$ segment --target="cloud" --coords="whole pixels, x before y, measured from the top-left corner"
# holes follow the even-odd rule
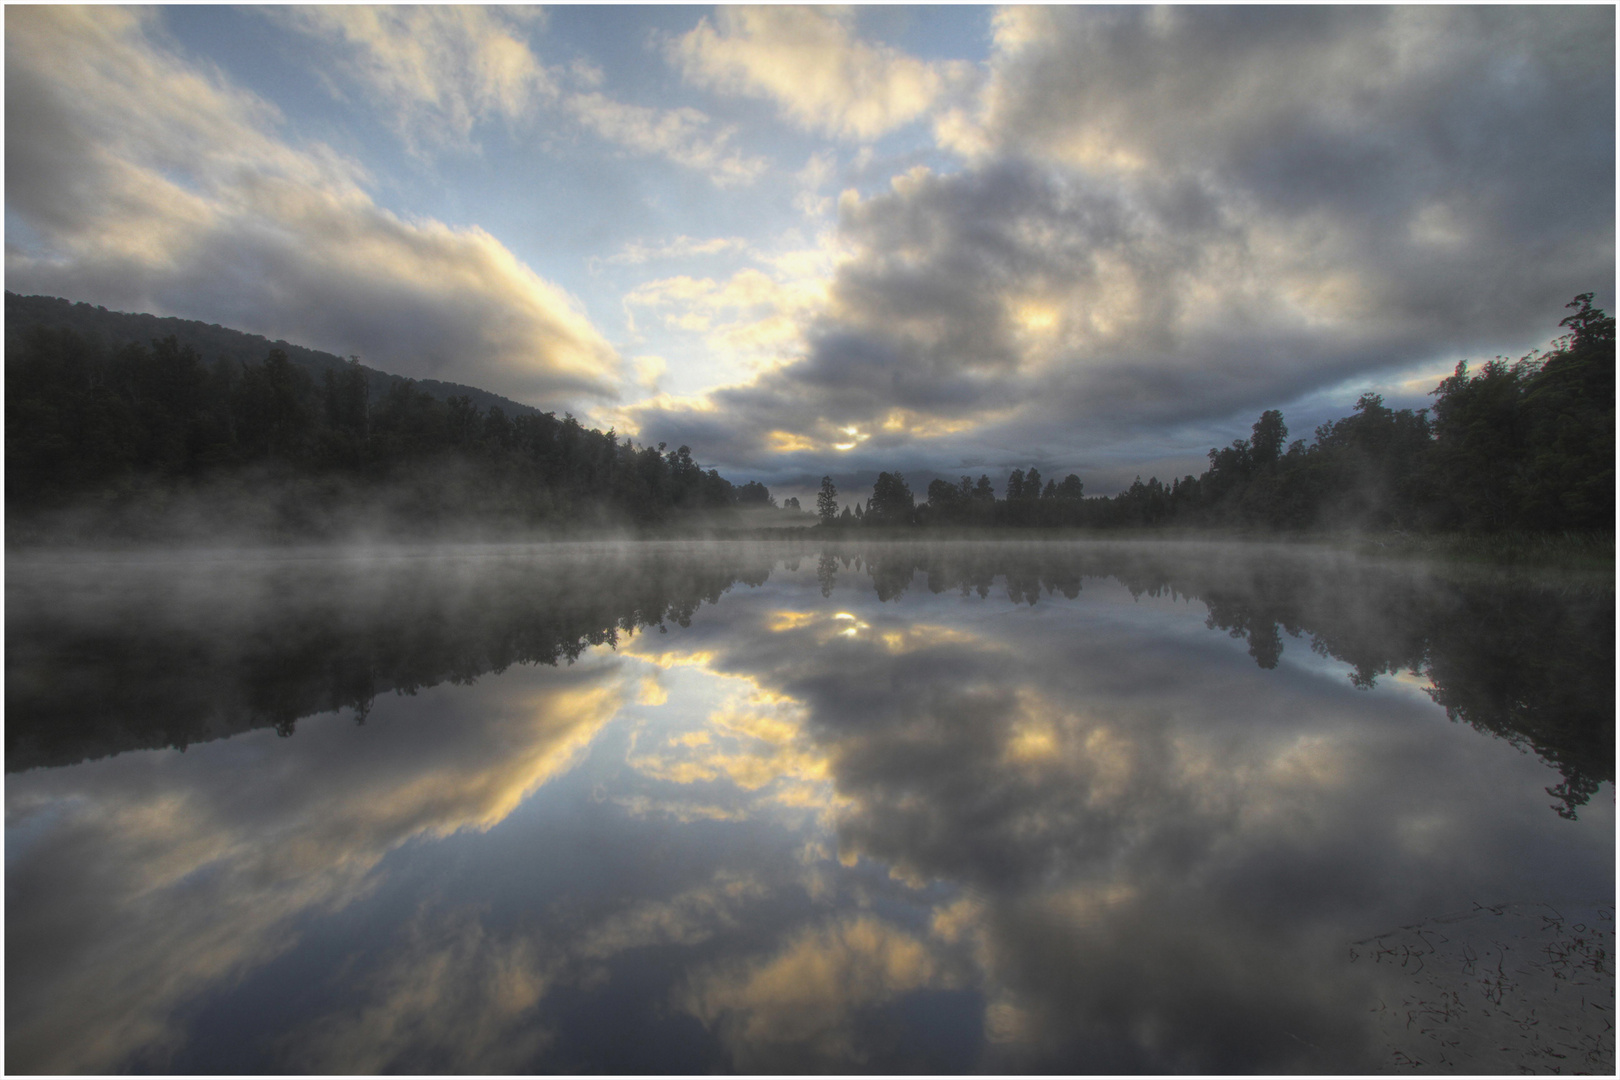
[[[322,6],[271,9],[273,16],[313,38],[338,40],[347,48],[341,62],[333,67],[343,77],[361,84],[374,103],[391,116],[396,132],[414,150],[422,138],[433,144],[470,146],[474,127],[497,117],[512,121],[531,114],[535,100],[555,97],[555,83],[518,31],[517,20],[526,14],[525,9],[499,9],[465,6]]]
[[[360,83],[375,106],[391,117],[395,131],[413,152],[422,152],[422,143],[474,150],[473,129],[498,117],[512,124],[535,117],[538,105],[561,112],[608,141],[636,154],[661,156],[681,166],[705,171],[719,187],[752,182],[768,167],[764,159],[745,156],[727,147],[736,132],[732,126],[710,133],[710,117],[691,107],[668,109],[626,104],[598,91],[603,73],[581,57],[563,69],[549,70],[534,56],[518,22],[543,17],[536,9],[497,9],[461,6],[337,7],[273,9],[288,26],[313,38],[341,43],[342,55],[337,67],[347,79]]]
[[[872,440],[866,450],[892,452],[911,442],[952,435],[994,419],[1025,421],[1044,409],[1063,408],[1072,419],[1117,418],[1118,402],[1098,382],[1158,378],[1177,351],[1178,326],[1168,315],[1191,276],[1224,258],[1236,243],[1212,221],[1203,233],[1151,225],[1133,215],[1119,192],[1080,189],[1052,170],[1011,162],[945,176],[918,169],[897,179],[892,190],[863,200],[849,193],[841,201],[838,239],[842,258],[819,290],[800,289],[805,300],[791,321],[781,318],[784,346],[801,348],[800,357],[750,384],[710,394],[735,429],[720,453],[748,461],[770,430],[790,431],[827,449],[851,441],[848,427]],[[713,303],[726,293],[710,284],[666,282],[646,286],[633,302],[685,300],[690,314],[699,298]],[[1209,308],[1245,304],[1244,281],[1227,278]],[[1143,372],[1143,352],[1158,351],[1161,371]],[[671,418],[648,416],[649,431]],[[1241,370],[1256,382],[1265,374],[1250,367]]]
[[[996,45],[979,121],[983,146],[996,158],[1023,154],[1067,166],[1078,175],[1174,187],[1196,182],[1211,205],[1244,226],[1261,252],[1280,243],[1314,241],[1321,264],[1339,260],[1372,315],[1431,346],[1434,332],[1447,319],[1468,324],[1463,334],[1523,339],[1527,316],[1538,329],[1577,279],[1601,286],[1613,281],[1613,20],[1590,8],[1004,9],[996,17]],[[1311,311],[1342,305],[1330,295],[1304,296]]]
[[[638,265],[657,260],[676,259],[745,251],[749,243],[741,237],[718,237],[704,240],[681,235],[662,245],[652,246],[639,241],[628,244],[619,252],[602,260],[605,264]]]
[[[832,198],[821,194],[821,190],[835,175],[836,157],[828,151],[818,151],[810,156],[805,165],[794,177],[800,189],[794,196],[793,204],[805,217],[818,219],[826,215],[833,209],[834,203]]]
[[[723,384],[748,385],[758,374],[796,361],[803,354],[806,331],[826,305],[829,271],[837,258],[828,236],[819,237],[816,246],[804,247],[802,239],[791,231],[785,239],[797,245],[772,253],[750,249],[752,263],[724,278],[679,275],[645,281],[631,289],[622,299],[627,328],[636,337],[659,332],[677,342],[687,339],[686,355],[700,358],[706,379]],[[718,400],[730,390],[711,390],[677,396],[655,395],[618,411],[612,419],[618,429],[648,440],[691,445],[706,457],[756,467],[748,422],[719,416]],[[694,421],[700,429],[686,430]],[[812,449],[819,443],[803,440]]]
[[[808,575],[753,603],[731,600],[698,633],[706,667],[803,704],[798,736],[825,756],[839,797],[830,812],[843,865],[882,868],[913,891],[866,910],[931,909],[927,939],[884,925],[855,950],[836,924],[799,928],[762,957],[727,961],[694,976],[680,1002],[721,1036],[740,1071],[770,1072],[805,1062],[846,1071],[875,1051],[862,1012],[916,990],[966,984],[983,995],[989,1044],[976,1070],[1028,1074],[1085,1065],[1109,1072],[1311,1071],[1333,1061],[1371,1070],[1383,1049],[1370,1023],[1368,973],[1346,967],[1341,945],[1410,910],[1434,910],[1504,886],[1498,870],[1538,844],[1546,768],[1488,740],[1457,741],[1428,701],[1406,689],[1354,690],[1338,661],[1324,671],[1305,640],[1274,670],[1203,619],[1203,606],[1277,598],[1283,582],[1305,583],[1294,601],[1330,620],[1305,631],[1340,638],[1348,625],[1388,636],[1387,589],[1423,606],[1446,602],[1409,580],[1330,572],[1306,559],[1280,577],[1222,551],[1086,563],[964,554],[956,566],[985,583],[985,600],[909,595],[902,605],[874,604],[862,580],[910,580],[915,554],[870,552],[839,581],[846,619],[800,610]],[[1600,879],[1608,863],[1607,849],[1594,843],[1578,859]],[[1066,571],[1071,578],[1077,600],[1047,598]],[[880,939],[916,963],[886,966]],[[1478,801],[1483,776],[1490,789],[1524,796]],[[927,589],[954,593],[956,578],[943,572]],[[919,621],[949,610],[948,627]],[[847,986],[847,998],[821,992],[827,984]],[[1018,619],[1006,609],[1041,601]]]
[[[724,7],[671,45],[670,55],[688,81],[725,92],[772,98],[787,117],[804,128],[845,138],[869,141],[922,116],[971,70],[962,63],[927,63],[888,47],[870,45],[855,39],[849,14],[813,8],[783,7]]]
[[[926,944],[886,923],[864,914],[829,926],[801,930],[779,952],[767,959],[736,963],[696,975],[678,1003],[718,1032],[732,1054],[734,1067],[741,1072],[820,1071],[809,1065],[841,1071],[862,1060],[857,1048],[853,1022],[857,1012],[940,981],[940,971]]]
[[[707,717],[703,727],[680,735],[668,734],[650,739],[627,758],[627,763],[648,777],[682,785],[713,782],[722,778],[750,795],[779,799],[799,805],[828,802],[832,793],[821,789],[827,777],[827,761],[801,738],[802,709],[796,702],[754,690],[733,692],[725,703]]]
[[[553,1041],[555,1033],[534,1023],[534,1012],[555,974],[532,940],[515,934],[508,939],[487,930],[476,915],[463,911],[433,914],[421,911],[404,929],[404,941],[351,990],[359,1006],[323,1016],[282,1038],[295,1071],[374,1075],[411,1069],[424,1060],[442,1062],[448,1070],[485,1074],[519,1072]]]
[[[361,185],[368,179],[360,167],[322,144],[296,149],[274,134],[279,118],[271,106],[174,56],[156,43],[158,15],[119,9],[32,8],[11,13],[7,20],[7,209],[26,229],[7,249],[8,288],[98,302],[110,307],[203,319],[348,354],[400,374],[464,381],[540,405],[612,396],[619,358],[571,297],[534,273],[486,231],[403,218],[377,206]]]
[[[937,132],[966,164],[945,173],[919,167],[895,177],[888,191],[843,194],[827,304],[803,322],[802,354],[745,385],[712,391],[713,416],[647,410],[645,430],[680,433],[732,467],[771,458],[772,446],[818,445],[822,460],[845,428],[867,435],[843,464],[861,470],[980,461],[1026,466],[1031,455],[1083,474],[1108,464],[1106,449],[1146,438],[1182,440],[1187,471],[1197,468],[1207,427],[1339,386],[1473,352],[1494,355],[1547,341],[1570,295],[1613,292],[1613,21],[1603,9],[1161,9],[1015,8],[998,13],[990,73],[975,111],[950,114]]]
[[[567,770],[624,701],[614,662],[515,671],[474,698],[452,686],[377,701],[373,722],[387,725],[387,738],[355,741],[353,725],[335,715],[310,720],[288,741],[262,729],[188,755],[174,750],[126,754],[75,768],[36,771],[7,784],[11,813],[51,805],[68,807],[47,823],[51,842],[34,846],[16,869],[36,890],[10,898],[12,970],[34,972],[27,995],[17,996],[8,1020],[7,1053],[17,1066],[45,1072],[115,1071],[135,1053],[157,1069],[184,1040],[180,1005],[202,989],[253,969],[293,946],[310,915],[342,909],[368,893],[384,855],[411,840],[490,828],[507,817],[527,793]],[[523,956],[495,957],[477,940],[424,942],[374,985],[377,1003],[307,1051],[336,1054],[346,1070],[366,1072],[427,1040],[454,1043],[468,1031],[421,1027],[424,1017],[450,1005],[481,1016],[496,990],[504,1012],[488,1013],[497,1026],[525,1010],[540,991],[541,972]],[[209,766],[210,752],[265,754],[265,765],[249,778]],[[493,1031],[463,1050],[498,1054]],[[448,936],[459,940],[477,928],[462,926]]]
[[[659,311],[665,324],[675,329],[701,333],[712,350],[763,360],[790,355],[800,339],[801,326],[806,313],[817,308],[824,295],[820,282],[769,274],[756,267],[740,270],[724,281],[684,275],[642,283],[623,298],[633,330],[635,309]]]
[[[692,946],[712,939],[720,930],[736,927],[740,907],[767,898],[771,892],[752,876],[723,873],[714,881],[666,899],[641,901],[625,909],[607,915],[568,944],[569,955],[583,961],[605,961],[632,949],[671,945]]]
[[[728,149],[727,144],[735,134],[735,128],[725,128],[710,137],[703,132],[711,120],[695,108],[661,109],[622,103],[595,92],[570,95],[566,106],[575,118],[601,136],[636,153],[661,155],[682,166],[703,171],[720,187],[750,183],[766,169],[768,163],[762,158],[744,156]]]
[[[614,1060],[636,1033],[667,1033],[672,1008],[703,1022],[738,1071],[928,1071],[1293,1072],[1378,1066],[1375,972],[1347,965],[1342,945],[1422,913],[1460,909],[1556,862],[1573,890],[1613,879],[1609,818],[1549,846],[1544,763],[1450,723],[1415,683],[1355,690],[1335,656],[1454,606],[1453,587],[1335,557],[1265,551],[1259,563],[1207,545],[1200,550],[1053,552],[852,550],[843,557],[837,604],[817,604],[814,562],[762,570],[678,634],[641,634],[562,667],[511,667],[498,676],[379,699],[364,728],[337,716],[311,717],[286,741],[269,732],[13,775],[7,783],[11,974],[28,984],[8,1015],[8,1058],[22,1071],[166,1070],[163,1052],[199,1014],[249,1007],[289,979],[307,993],[253,1020],[272,1029],[321,1016],[264,1051],[307,1071],[564,1069],[569,1062]],[[767,804],[772,774],[837,790],[815,818]],[[658,798],[695,785],[669,772],[687,760],[740,793],[720,807]],[[591,773],[552,793],[569,813],[512,813],[521,793],[560,779],[589,749]],[[1275,620],[1327,642],[1289,641],[1277,667],[1261,668],[1253,647]],[[427,576],[461,596],[488,559]],[[291,595],[279,570],[241,593]],[[219,605],[193,572],[180,594]],[[347,957],[325,945],[363,923]],[[421,841],[488,828],[478,843]],[[535,1062],[556,1030],[559,1058]],[[713,1060],[702,1039],[684,1061]],[[1250,647],[1225,632],[1242,622]]]

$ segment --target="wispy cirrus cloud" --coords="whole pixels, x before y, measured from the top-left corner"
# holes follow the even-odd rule
[[[663,244],[651,245],[638,241],[628,244],[616,254],[601,259],[602,264],[639,265],[652,261],[671,260],[746,251],[749,242],[742,237],[716,237],[704,240],[681,235]]]
[[[423,910],[405,927],[404,941],[355,988],[358,1008],[316,1018],[285,1039],[298,1071],[378,1074],[409,1068],[411,1063],[434,1058],[453,1060],[459,1068],[483,1073],[520,1072],[555,1038],[555,1032],[535,1022],[536,1006],[550,989],[558,965],[527,936],[493,934],[474,913],[463,910],[429,914]]]
[[[469,146],[476,125],[498,118],[513,121],[531,114],[537,101],[555,98],[558,92],[554,77],[532,53],[522,29],[540,14],[534,9],[501,9],[471,6],[337,6],[271,8],[271,14],[312,38],[338,44],[343,55],[342,77],[361,86],[376,106],[389,116],[396,133],[415,150],[425,144]]]
[[[530,28],[544,20],[538,9],[423,6],[385,7],[337,6],[279,9],[282,22],[341,54],[340,75],[328,79],[358,85],[374,107],[384,114],[407,148],[417,153],[439,148],[476,149],[475,128],[500,119],[512,125],[534,121],[544,112],[551,119],[565,117],[630,154],[659,157],[706,174],[720,187],[750,183],[767,169],[767,161],[734,149],[735,127],[715,125],[709,115],[689,106],[670,108],[631,104],[600,91],[602,72],[581,57],[566,66],[546,67],[530,44]]]
[[[625,298],[625,307],[632,316],[638,308],[656,313],[665,324],[676,329],[706,334],[712,346],[744,351],[789,350],[799,341],[802,320],[819,306],[824,296],[820,282],[785,279],[750,266],[722,280],[681,276],[650,281],[635,288]]]
[[[720,187],[751,183],[768,168],[765,158],[745,155],[729,147],[737,129],[731,127],[711,128],[712,120],[699,109],[688,107],[665,109],[624,103],[594,91],[570,94],[564,107],[579,122],[603,138],[634,153],[661,156],[677,164],[706,173]]]

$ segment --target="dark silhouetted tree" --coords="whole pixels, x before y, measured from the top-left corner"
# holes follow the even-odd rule
[[[874,486],[873,494],[868,504],[867,524],[889,525],[911,524],[915,507],[914,498],[901,473],[884,472],[879,474]]]
[[[1256,467],[1264,468],[1277,461],[1282,453],[1288,431],[1279,410],[1266,410],[1253,427],[1249,445],[1252,464]]]
[[[820,487],[817,497],[817,513],[821,523],[830,525],[837,519],[838,505],[836,500],[837,489],[831,477],[825,476],[821,479]]]

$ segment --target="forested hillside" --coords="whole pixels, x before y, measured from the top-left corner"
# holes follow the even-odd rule
[[[319,382],[328,370],[342,372],[348,368],[352,359],[199,321],[137,313],[112,312],[103,307],[47,296],[22,296],[8,292],[4,295],[7,353],[36,326],[67,329],[110,348],[130,343],[147,344],[173,336],[181,346],[192,346],[207,363],[221,358],[241,364],[261,363],[273,347],[282,350],[294,366],[305,369]],[[482,411],[499,406],[509,417],[541,410],[476,387],[431,379],[415,379],[415,388],[441,401],[463,395]],[[361,363],[372,399],[382,399],[394,384],[406,379]]]
[[[76,535],[124,535],[222,532],[240,536],[326,536],[354,532],[507,533],[660,523],[774,504],[763,484],[736,485],[694,461],[689,448],[639,447],[566,416],[494,404],[482,409],[469,393],[440,399],[414,381],[376,374],[352,359],[318,367],[297,364],[279,344],[251,361],[230,354],[213,356],[172,334],[149,341],[114,341],[97,333],[38,323],[7,327],[6,447],[8,538],[34,542],[63,531],[69,512]],[[236,347],[245,336],[221,330],[219,340]]]

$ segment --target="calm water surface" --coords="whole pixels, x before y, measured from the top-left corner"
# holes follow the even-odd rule
[[[1612,583],[1434,571],[1279,548],[1074,545],[664,546],[7,560],[6,1064],[10,1072],[1298,1071],[1613,1071],[1614,607]]]

